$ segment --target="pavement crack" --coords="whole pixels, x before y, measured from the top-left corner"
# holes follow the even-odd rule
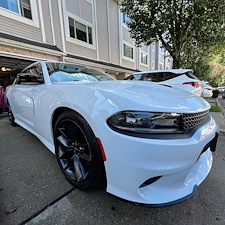
[[[40,214],[44,211],[49,207],[53,205],[57,202],[61,200],[61,199],[69,194],[74,190],[77,188],[74,187],[72,188],[68,191],[63,194],[53,201],[37,212],[25,220],[21,223],[18,225],[24,225]]]

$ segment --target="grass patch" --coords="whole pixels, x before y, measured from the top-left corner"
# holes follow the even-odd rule
[[[222,112],[221,108],[218,106],[212,106],[211,105],[210,112]]]

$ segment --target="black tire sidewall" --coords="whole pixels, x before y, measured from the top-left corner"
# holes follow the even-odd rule
[[[97,140],[91,128],[85,119],[79,114],[73,111],[67,111],[63,113],[58,117],[58,118],[54,128],[54,135],[55,153],[60,167],[64,175],[71,184],[79,189],[84,190],[91,190],[97,188],[102,183],[105,178],[105,174],[104,165],[100,149],[99,148]],[[87,177],[83,182],[78,182],[70,178],[66,172],[64,171],[60,162],[58,148],[58,144],[56,140],[56,137],[57,129],[60,123],[65,120],[71,120],[82,130],[85,135],[86,138],[89,145],[90,150],[92,158],[90,173]]]

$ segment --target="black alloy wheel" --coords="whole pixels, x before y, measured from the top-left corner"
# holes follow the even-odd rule
[[[56,152],[57,159],[61,169],[66,178],[76,187],[82,190],[90,190],[95,188],[99,186],[105,179],[105,174],[104,165],[100,149],[99,148],[97,140],[93,132],[88,124],[84,118],[77,113],[73,111],[66,111],[59,116],[55,125],[54,132],[55,154]]]

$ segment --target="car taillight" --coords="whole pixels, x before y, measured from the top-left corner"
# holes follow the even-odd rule
[[[188,84],[196,88],[200,87],[202,85],[198,82],[185,82],[182,84]]]
[[[212,91],[214,89],[210,88],[206,88],[207,90]]]

